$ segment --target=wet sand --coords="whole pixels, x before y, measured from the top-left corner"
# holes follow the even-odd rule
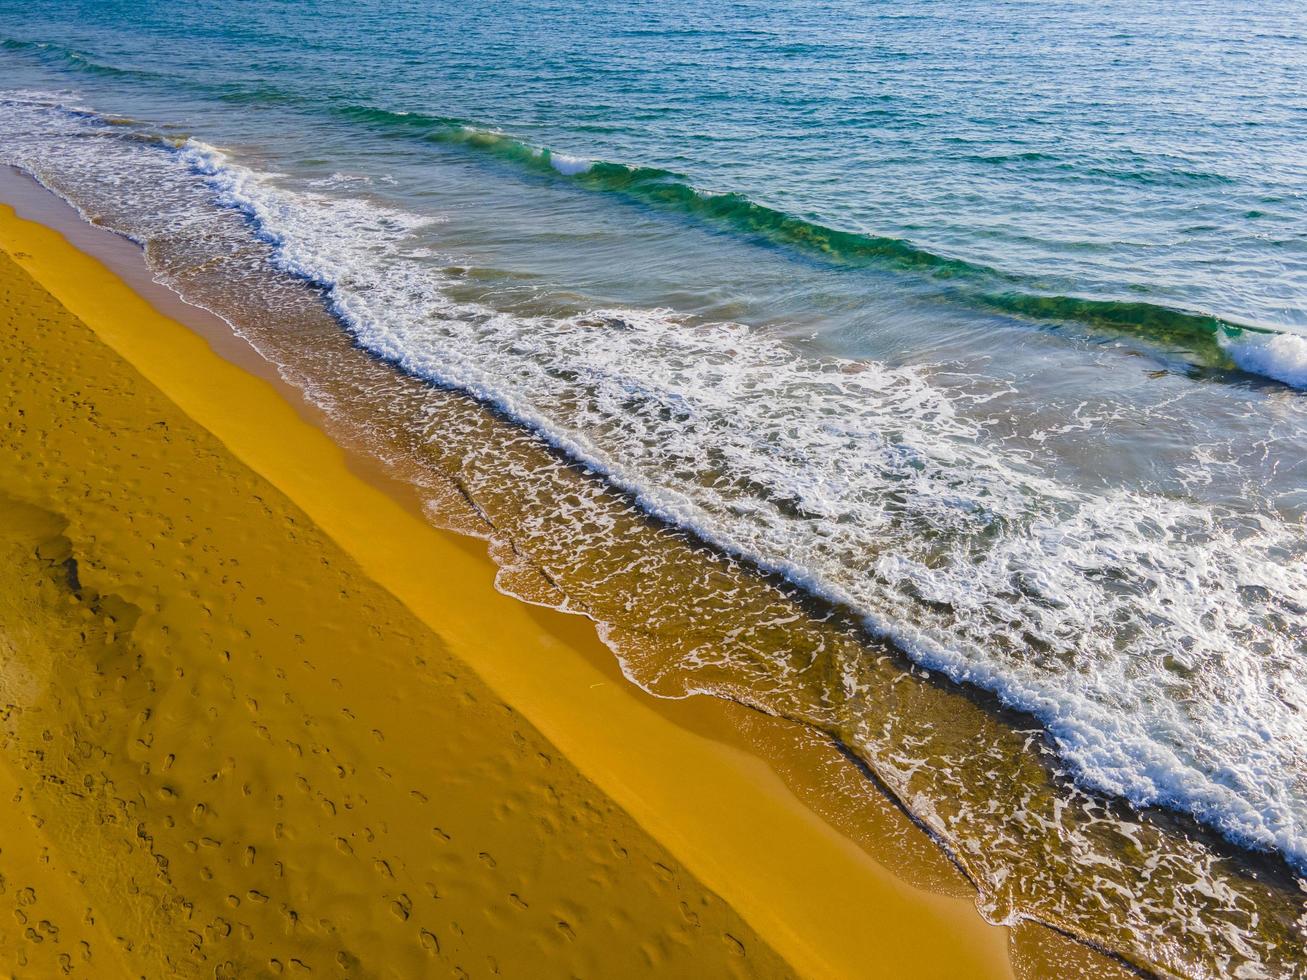
[[[1006,975],[1008,931],[983,924],[962,886],[915,889],[868,857],[869,828],[834,828],[800,801],[821,780],[810,765],[831,747],[796,744],[792,771],[778,772],[747,753],[729,707],[657,706],[624,683],[586,623],[509,599],[492,589],[494,569],[475,544],[433,529],[349,462],[275,387],[232,364],[56,234],[5,213],[0,219],[0,324],[5,331],[6,433],[0,449],[6,582],[0,592],[5,747],[0,791],[11,794],[0,866],[15,925],[0,917],[0,955],[37,976],[65,967],[91,974],[249,975],[309,968],[334,974],[621,975],[653,969],[673,975]],[[774,744],[804,737],[772,719],[751,718]],[[924,835],[905,850],[928,854]]]

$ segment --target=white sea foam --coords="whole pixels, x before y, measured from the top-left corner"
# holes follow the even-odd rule
[[[1236,337],[1221,337],[1222,345],[1233,361],[1243,370],[1271,378],[1296,388],[1307,389],[1307,335],[1288,333],[1266,333],[1243,331]]]
[[[594,163],[593,160],[568,155],[563,153],[551,152],[549,158],[550,165],[561,174],[568,176],[572,176],[584,173],[590,170]]]
[[[1187,811],[1243,843],[1277,849],[1307,869],[1307,678],[1301,668],[1307,637],[1307,571],[1303,529],[1255,508],[1222,509],[1174,497],[1071,486],[988,441],[981,425],[922,370],[801,356],[776,339],[736,323],[691,326],[665,310],[598,310],[576,317],[521,317],[450,299],[449,281],[413,247],[412,234],[429,220],[355,198],[292,190],[193,141],[168,158],[172,179],[204,182],[213,201],[240,210],[270,246],[281,269],[324,286],[334,309],[361,344],[412,373],[485,399],[637,497],[649,511],[865,614],[870,628],[892,639],[923,665],[989,689],[1044,721],[1070,767],[1084,783],[1143,804],[1162,803]],[[61,147],[60,166],[82,152],[87,172],[112,164],[84,140]]]
[[[1069,488],[986,447],[982,431],[917,370],[800,357],[782,344],[736,323],[690,327],[666,311],[599,310],[577,318],[523,318],[449,300],[438,274],[397,260],[401,242],[378,240],[377,217],[351,217],[352,208],[291,193],[197,144],[184,157],[211,180],[222,202],[243,209],[272,244],[284,269],[327,286],[336,311],[364,345],[417,374],[485,398],[638,497],[649,510],[867,615],[869,624],[927,666],[989,689],[1042,719],[1083,781],[1141,804],[1164,803],[1184,809],[1242,841],[1279,850],[1307,864],[1306,803],[1301,782],[1307,688],[1300,671],[1307,586],[1300,532],[1266,515],[1222,513],[1181,500]]]

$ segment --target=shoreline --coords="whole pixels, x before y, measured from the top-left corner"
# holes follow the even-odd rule
[[[233,454],[293,500],[377,582],[402,601],[587,776],[751,924],[793,967],[808,975],[849,975],[875,961],[886,972],[910,969],[917,975],[1007,975],[1006,930],[986,925],[966,899],[929,894],[905,885],[803,805],[776,774],[737,745],[726,744],[725,703],[657,702],[627,685],[587,621],[507,598],[492,589],[494,567],[480,542],[432,528],[369,479],[278,390],[213,351],[213,341],[162,315],[89,256],[76,252],[54,232],[4,218],[5,250],[28,253],[22,264],[58,299],[186,413],[219,438]],[[548,658],[548,668],[522,652],[522,641]],[[750,825],[756,839],[741,842],[732,827]],[[705,823],[704,814],[715,807],[719,815]],[[811,759],[811,745],[794,757]]]

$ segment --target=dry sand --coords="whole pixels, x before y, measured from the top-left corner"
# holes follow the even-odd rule
[[[226,361],[56,234],[1,209],[0,360],[5,431],[0,443],[0,794],[14,803],[0,815],[0,960],[17,975],[259,975],[312,970],[320,975],[701,976],[1006,976],[1008,931],[983,924],[963,893],[947,896],[909,887],[796,800],[785,780],[740,750],[656,712],[579,646],[580,623],[494,593],[491,564],[463,541],[433,529],[346,467],[342,454],[271,386]]]

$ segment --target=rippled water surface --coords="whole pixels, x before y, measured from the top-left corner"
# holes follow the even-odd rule
[[[1029,914],[1158,970],[1286,975],[1305,971],[1298,876],[1307,863],[1307,17],[1296,3],[1148,6],[1091,3],[514,5],[232,3],[205,11],[136,4],[0,3],[0,159],[26,169],[91,216],[141,242],[158,277],[226,318],[365,443],[430,491],[434,517],[469,499],[505,565],[505,587],[594,617],[635,682],[664,695],[718,694],[798,719],[841,739],[952,852],[996,921]],[[958,707],[957,690],[977,692],[996,708]]]

